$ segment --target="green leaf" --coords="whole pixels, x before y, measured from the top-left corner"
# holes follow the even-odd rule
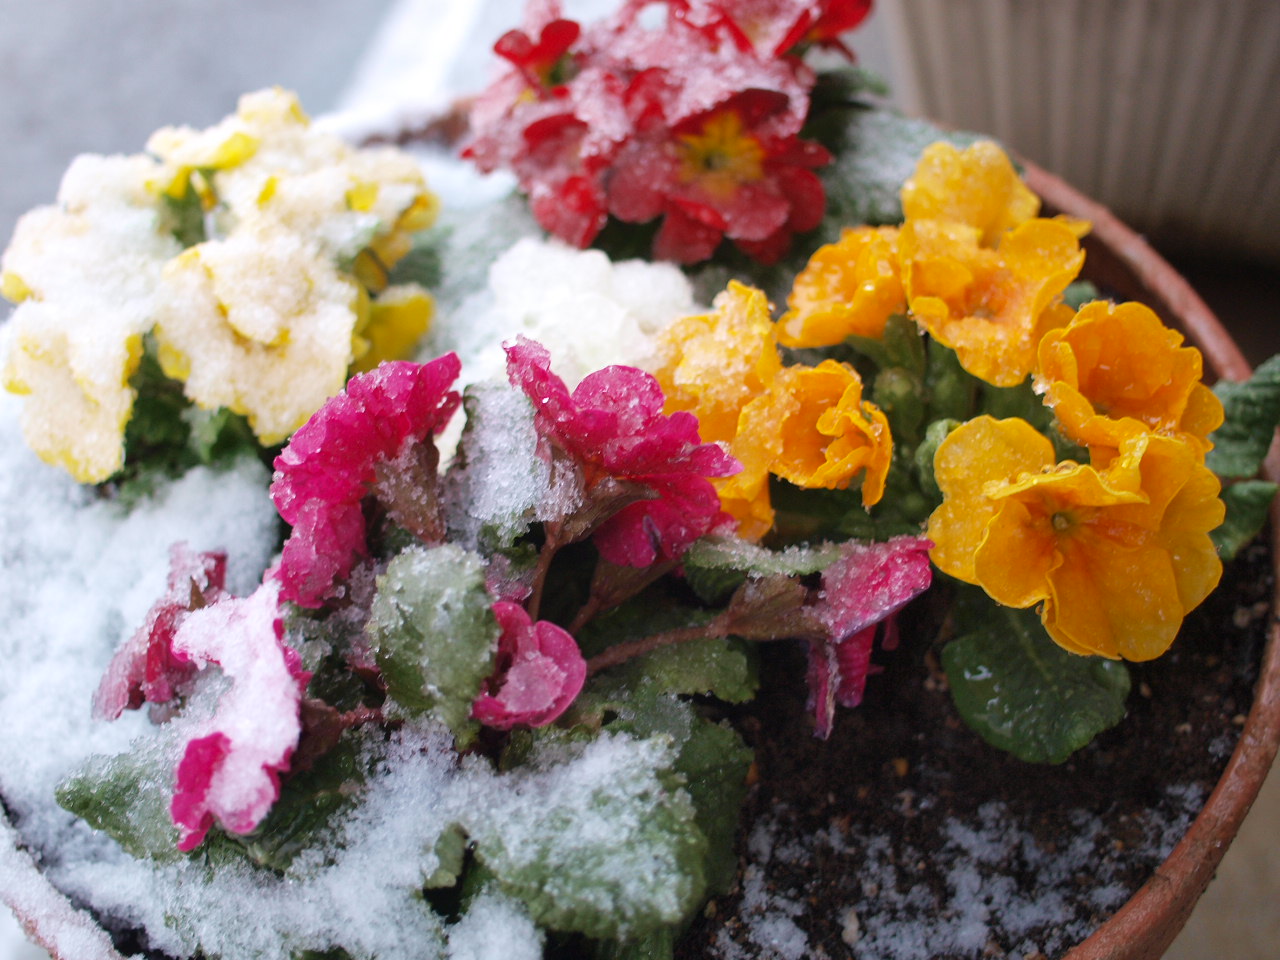
[[[1058,763],[1123,718],[1130,680],[1127,668],[1121,663],[1100,658],[1076,656],[1061,649],[1047,636],[1034,611],[999,607],[990,602],[983,626],[946,645],[941,659],[957,708],[964,720],[990,744],[1028,762]]]
[[[62,807],[115,839],[125,851],[137,858],[171,863],[186,856],[178,849],[179,834],[170,816],[169,807],[173,791],[172,776],[180,751],[179,744],[158,739],[136,742],[131,752],[109,757],[93,756],[57,786],[55,797]]]
[[[429,714],[441,719],[461,742],[469,739],[478,727],[470,718],[471,706],[484,680],[492,673],[495,644],[500,632],[485,588],[485,562],[477,555],[451,543],[429,548],[416,546],[395,557],[377,581],[377,590],[366,631],[387,685],[389,714],[398,709],[411,716]]]
[[[531,765],[505,774],[506,788],[494,790],[495,800],[468,827],[479,861],[493,873],[504,892],[524,902],[535,922],[550,929],[577,932],[596,939],[632,939],[685,920],[701,903],[706,887],[704,868],[707,846],[687,792],[669,785],[673,753],[666,738],[639,739],[607,733],[589,744],[551,742],[538,745]]]
[[[242,836],[226,833],[227,848],[240,848],[247,859],[260,866],[281,872],[286,870],[298,854],[316,845],[341,813],[354,807],[359,786],[365,782],[367,773],[362,764],[364,738],[358,733],[347,731],[332,750],[318,758],[311,769],[294,774],[284,782],[278,799],[265,819],[252,834]]]
[[[1208,438],[1215,444],[1206,459],[1207,465],[1221,477],[1252,478],[1259,470],[1271,444],[1280,415],[1280,354],[1270,358],[1257,368],[1251,378],[1243,383],[1220,381],[1213,389],[1224,405],[1225,418],[1223,425]]]
[[[1063,300],[1070,308],[1077,311],[1086,303],[1100,299],[1100,293],[1095,284],[1088,280],[1077,280],[1068,285],[1063,292]]]
[[[688,738],[681,747],[675,766],[676,771],[684,776],[686,787],[697,811],[696,820],[707,840],[706,874],[708,893],[713,896],[727,893],[736,879],[738,864],[734,841],[747,788],[746,778],[754,755],[735,730],[726,724],[699,719],[694,724]]]
[[[802,576],[820,572],[841,556],[839,544],[796,545],[777,551],[734,538],[708,536],[694,543],[682,560],[686,570],[692,568],[727,571],[763,576],[778,574]]]
[[[166,230],[185,248],[204,242],[207,238],[206,234],[205,213],[201,199],[188,178],[185,191],[181,198],[175,198],[167,193],[161,194],[164,204],[162,215],[162,228]]]
[[[946,419],[964,421],[972,417],[976,399],[980,390],[981,382],[963,369],[955,351],[930,338],[927,345],[928,367],[925,381],[929,399],[929,417],[934,420]]]
[[[1223,524],[1210,534],[1221,558],[1227,562],[1256,537],[1266,522],[1271,504],[1280,486],[1272,482],[1259,480],[1243,480],[1225,487],[1221,496],[1226,506],[1226,516]]]
[[[934,458],[938,448],[950,433],[959,426],[961,422],[951,419],[942,419],[930,423],[926,429],[924,439],[913,454],[913,463],[923,492],[937,502],[941,502],[942,495],[937,483],[934,468]]]
[[[834,162],[819,171],[826,187],[828,199],[827,215],[821,228],[822,242],[835,242],[842,227],[861,223],[896,224],[903,220],[900,198],[901,184],[913,173],[924,147],[937,140],[948,140],[963,148],[979,138],[976,134],[948,130],[884,109],[837,107],[813,121],[823,125],[828,147],[837,155]]]
[[[679,931],[674,927],[664,927],[627,942],[613,940],[592,942],[587,949],[589,960],[672,960]]]
[[[665,646],[631,659],[609,670],[609,682],[626,695],[626,691],[638,691],[643,688],[679,695],[710,695],[729,703],[744,703],[754,698],[759,686],[757,663],[752,648],[740,641],[730,638],[709,638]]]
[[[442,276],[442,268],[440,244],[443,238],[438,231],[427,230],[414,234],[412,248],[391,270],[388,277],[388,285],[397,285],[415,283],[429,290],[438,287]]]

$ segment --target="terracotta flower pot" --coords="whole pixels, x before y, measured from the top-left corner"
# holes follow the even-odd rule
[[[1237,746],[1216,788],[1182,840],[1141,889],[1089,938],[1066,954],[1068,960],[1141,960],[1159,957],[1177,935],[1214,873],[1259,790],[1280,744],[1280,630],[1273,620],[1252,708]],[[1085,240],[1088,256],[1085,274],[1096,283],[1124,297],[1145,301],[1202,350],[1215,377],[1244,380],[1250,373],[1247,361],[1216,318],[1185,281],[1149,245],[1105,209],[1044,170],[1027,163],[1026,180],[1051,208],[1093,222],[1093,233]],[[101,927],[48,882],[25,850],[7,819],[0,817],[0,899],[15,911],[31,939],[45,947],[58,960],[124,960]],[[1280,478],[1280,454],[1274,449],[1266,473],[1272,479]],[[1273,512],[1272,537],[1280,531],[1280,512]],[[1273,544],[1273,558],[1280,558],[1280,544]]]

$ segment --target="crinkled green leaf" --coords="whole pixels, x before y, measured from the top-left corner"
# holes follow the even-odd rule
[[[759,684],[756,659],[751,648],[742,642],[731,638],[709,638],[665,646],[629,660],[609,671],[624,689],[634,689],[645,685],[674,694],[695,695],[708,694],[728,703],[744,703],[754,698]]]
[[[432,873],[425,879],[424,884],[427,888],[446,888],[455,886],[463,875],[468,839],[464,831],[455,824],[449,826],[436,841],[434,852],[438,865]]]
[[[1224,488],[1221,496],[1226,506],[1226,514],[1223,524],[1210,534],[1222,560],[1231,560],[1249,543],[1255,538],[1267,521],[1271,504],[1279,488],[1276,483],[1260,480],[1242,480]]]
[[[470,718],[471,705],[493,668],[494,650],[499,631],[485,587],[484,562],[478,555],[450,543],[434,547],[416,547],[399,554],[377,580],[377,591],[366,630],[387,685],[389,714],[399,710],[414,716],[429,714],[442,720],[461,741],[473,735],[477,725]]]
[[[773,550],[738,539],[719,537],[705,537],[693,544],[683,558],[685,569],[696,568],[733,571],[760,576],[778,574],[802,576],[820,572],[840,557],[840,545],[831,543],[792,546],[782,550]]]
[[[697,823],[706,837],[708,846],[706,869],[708,894],[716,895],[727,893],[736,878],[738,865],[734,841],[747,788],[747,775],[754,755],[735,730],[726,724],[700,719],[694,723],[689,737],[681,747],[675,767],[676,771],[685,777],[686,786],[697,812]]]
[[[880,370],[876,376],[869,397],[886,415],[895,444],[913,445],[919,441],[919,435],[925,412],[923,382],[919,374],[904,367],[896,366]]]
[[[1102,658],[1077,656],[1061,649],[1047,636],[1034,611],[999,607],[991,602],[984,624],[945,646],[942,661],[956,706],[963,719],[990,744],[1028,762],[1059,763],[1123,718],[1131,680],[1124,664]]]
[[[115,839],[126,852],[137,858],[168,862],[178,860],[185,856],[178,848],[179,834],[168,811],[173,792],[173,773],[180,752],[178,744],[159,739],[136,742],[131,752],[109,757],[91,756],[56,788],[56,800],[64,808]]]
[[[1235,478],[1253,477],[1259,470],[1270,446],[1280,419],[1280,355],[1272,357],[1259,366],[1249,380],[1243,383],[1220,381],[1213,389],[1224,405],[1225,418],[1223,425],[1209,437],[1215,445],[1206,458],[1207,465],[1220,476]]]
[[[598,939],[631,939],[682,921],[697,909],[704,895],[707,842],[696,822],[696,811],[686,792],[672,785],[673,749],[665,738],[642,739],[608,733],[587,744],[540,743],[530,765],[505,774],[507,788],[495,791],[494,802],[468,827],[478,859],[495,875],[503,891],[525,903],[534,921],[550,929],[577,932]]]
[[[979,138],[976,134],[946,130],[924,121],[906,117],[890,110],[843,106],[826,111],[827,116],[813,118],[815,124],[821,123],[827,136],[827,144],[836,154],[834,162],[818,171],[824,182],[828,196],[827,215],[821,228],[822,242],[835,242],[843,226],[860,223],[897,224],[904,219],[900,199],[901,184],[913,173],[924,148],[937,140],[948,140],[963,148]]]

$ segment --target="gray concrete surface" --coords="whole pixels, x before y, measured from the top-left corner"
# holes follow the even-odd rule
[[[18,216],[32,206],[53,201],[61,174],[73,156],[82,152],[136,152],[153,129],[168,124],[208,125],[234,110],[238,95],[274,83],[299,91],[304,106],[313,114],[332,108],[392,0],[61,0],[0,0],[0,245],[6,245]]]

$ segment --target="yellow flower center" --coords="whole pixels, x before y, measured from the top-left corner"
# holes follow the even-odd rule
[[[714,198],[723,199],[731,195],[739,185],[761,179],[763,172],[764,149],[754,136],[745,131],[740,116],[731,110],[710,117],[704,122],[700,133],[682,135],[677,139],[680,158],[679,177],[683,183],[697,182]]]

